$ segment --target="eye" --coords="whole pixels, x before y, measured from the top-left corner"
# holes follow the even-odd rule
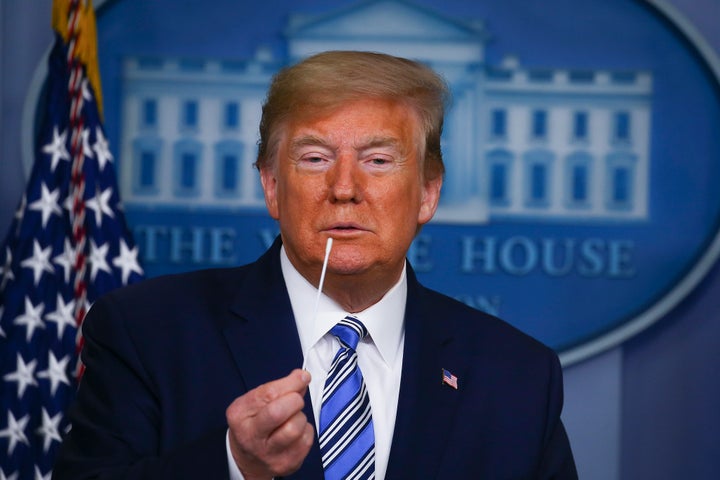
[[[327,156],[320,152],[309,152],[298,157],[297,165],[299,169],[311,172],[318,172],[323,171],[330,165],[330,160]]]
[[[368,171],[378,174],[387,172],[391,170],[395,164],[395,160],[394,156],[390,155],[382,154],[374,154],[372,155],[368,155],[363,161],[364,168]]]

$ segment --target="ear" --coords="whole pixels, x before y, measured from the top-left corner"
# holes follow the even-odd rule
[[[424,180],[420,207],[418,215],[418,225],[423,225],[430,221],[436,212],[439,200],[443,180],[442,179],[442,175],[438,175],[436,178]]]
[[[278,220],[279,214],[277,200],[277,187],[278,183],[275,168],[269,167],[264,167],[260,169],[261,182],[263,188],[266,207],[268,212],[273,219]]]

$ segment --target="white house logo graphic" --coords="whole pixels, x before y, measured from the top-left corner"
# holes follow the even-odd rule
[[[500,217],[515,216],[552,220],[590,218],[632,221],[647,217],[652,78],[650,72],[575,69],[570,66],[554,68],[524,68],[518,59],[508,56],[499,66],[486,63],[484,56],[486,33],[484,27],[452,21],[405,3],[381,0],[341,13],[292,21],[287,31],[289,58],[276,58],[261,49],[254,58],[234,61],[131,57],[124,60],[124,78],[122,156],[122,193],[127,205],[264,209],[263,197],[256,173],[252,171],[261,103],[272,74],[281,66],[316,51],[339,49],[369,49],[410,57],[430,64],[448,79],[456,102],[448,117],[444,145],[447,167],[443,198],[435,222],[486,223]]]
[[[505,319],[560,351],[564,361],[573,361],[618,342],[664,315],[697,284],[719,253],[720,193],[712,179],[720,178],[720,67],[715,57],[697,47],[691,32],[681,29],[656,3],[615,0],[464,2],[369,0],[339,6],[335,0],[317,0],[310,4],[280,0],[244,7],[231,0],[207,2],[133,2],[118,0],[104,3],[97,16],[108,138],[114,142],[122,199],[148,275],[219,266],[233,266],[255,260],[278,234],[277,224],[266,215],[258,173],[253,169],[261,104],[273,73],[314,52],[336,48],[380,51],[421,60],[444,74],[454,94],[442,142],[447,169],[439,213],[419,234],[408,256],[422,283]]]

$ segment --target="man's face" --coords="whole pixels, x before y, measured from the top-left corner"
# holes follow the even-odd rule
[[[274,164],[261,172],[267,207],[271,216],[278,220],[284,245],[291,262],[311,282],[316,283],[322,265],[327,237],[332,237],[334,242],[328,269],[328,276],[354,275],[368,280],[395,281],[399,278],[407,250],[419,226],[429,221],[436,210],[442,179],[425,180],[422,171],[423,139],[418,116],[413,110],[396,102],[378,99],[366,99],[348,103],[326,114],[302,119],[292,119],[286,123],[280,136]]]

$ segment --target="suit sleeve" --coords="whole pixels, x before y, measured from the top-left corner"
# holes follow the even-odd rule
[[[539,474],[537,478],[545,480],[576,480],[578,476],[568,437],[560,417],[563,405],[563,391],[562,370],[557,357],[553,354],[550,371],[547,425],[544,450],[542,456]]]
[[[95,478],[101,479],[216,478],[228,478],[228,473],[225,446],[225,427],[204,434],[193,440],[171,449],[163,444],[161,406],[153,378],[148,374],[125,323],[117,312],[122,310],[108,300],[100,299],[93,307],[86,318],[83,329],[84,341],[82,360],[86,368],[78,390],[76,402],[70,411],[72,429],[64,440],[54,470],[53,478],[57,480]]]

